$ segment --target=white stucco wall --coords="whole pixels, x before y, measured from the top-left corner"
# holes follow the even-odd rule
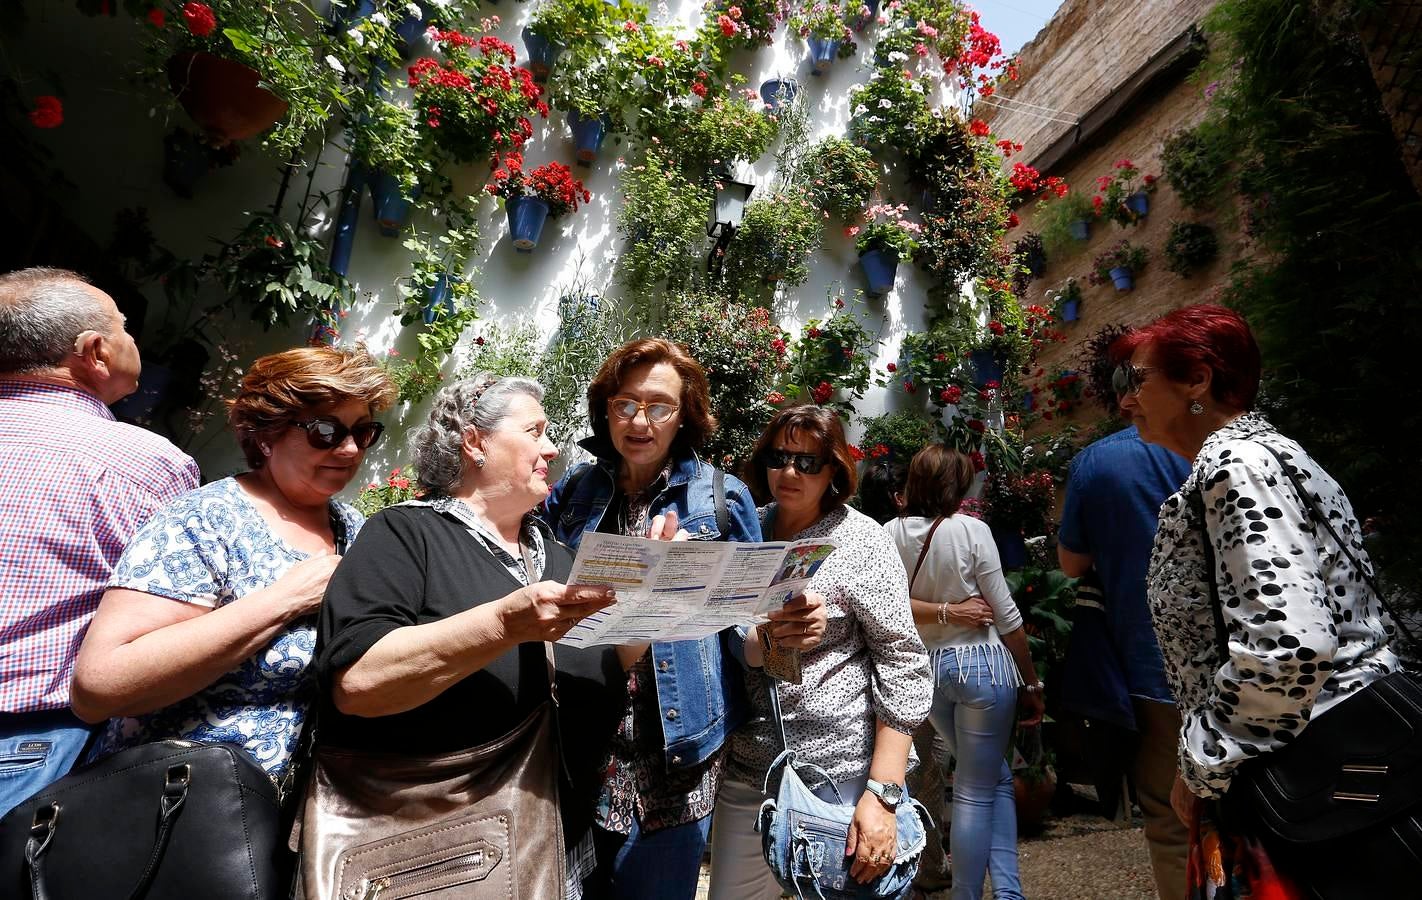
[[[236,165],[211,172],[190,201],[177,196],[161,182],[162,136],[174,125],[192,126],[164,94],[130,79],[141,65],[143,20],[82,16],[67,2],[30,3],[31,20],[22,38],[12,43],[16,68],[30,76],[23,89],[28,95],[56,92],[41,73],[57,68],[64,88],[65,121],[62,127],[34,134],[77,188],[58,199],[70,215],[102,243],[111,232],[114,214],[124,207],[147,206],[158,242],[180,256],[199,257],[242,227],[244,210],[268,208],[276,193],[281,163],[249,141]],[[600,291],[616,305],[613,262],[618,253],[616,172],[622,147],[608,141],[592,169],[574,168],[595,196],[589,207],[549,224],[534,254],[516,254],[508,239],[504,213],[490,197],[481,204],[484,248],[475,262],[485,321],[532,320],[546,336],[555,328],[557,297],[576,281]],[[379,236],[365,194],[350,274],[361,296],[342,326],[343,341],[363,338],[375,352],[395,347],[405,353],[413,344],[413,331],[402,333],[394,309],[399,297],[394,282],[407,271],[408,254],[399,240]],[[768,77],[794,75],[809,105],[813,136],[845,133],[850,87],[868,79],[872,26],[855,58],[837,61],[825,77],[809,77],[805,43],[781,30],[773,47],[736,55],[731,65],[755,89]],[[813,261],[809,282],[778,297],[774,308],[782,324],[794,333],[805,319],[826,314],[826,293],[840,282],[851,291],[862,286],[852,240],[842,235],[843,223],[829,222],[824,246]],[[904,264],[894,292],[863,307],[871,331],[885,315],[876,369],[896,357],[905,330],[922,328],[926,283],[916,269]],[[349,492],[406,459],[404,435],[427,412],[423,406],[396,408],[385,416],[391,435],[373,451]],[[245,359],[305,342],[309,328],[267,332],[244,320],[226,343]],[[553,159],[573,164],[573,149],[563,113],[554,110],[524,151],[530,167]],[[209,480],[241,469],[241,458],[230,436],[211,427],[190,445]],[[315,182],[317,189],[339,192],[346,157],[335,144],[342,137],[334,122]],[[506,2],[484,6],[484,14],[504,17],[499,34],[524,54],[519,32],[535,5]],[[859,405],[860,417],[923,402],[924,398],[873,388]],[[691,0],[653,11],[657,21],[695,22],[701,4]],[[163,294],[155,284],[149,291],[148,338],[162,320]],[[480,192],[488,171],[472,166],[457,174],[457,183],[471,192]],[[773,179],[774,148],[747,173],[762,187]],[[480,330],[482,322],[470,327],[445,372],[458,368],[464,347]],[[309,223],[321,234],[329,228],[333,209]],[[903,202],[902,186],[891,175],[883,189]],[[305,175],[292,180],[292,193],[299,199]]]

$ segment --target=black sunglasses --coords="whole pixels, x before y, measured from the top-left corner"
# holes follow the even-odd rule
[[[823,458],[812,454],[797,454],[772,449],[764,452],[762,459],[767,468],[778,470],[792,464],[797,471],[805,475],[815,475],[821,472],[827,461]]]
[[[1142,388],[1146,377],[1150,373],[1156,371],[1156,367],[1139,367],[1127,362],[1119,365],[1113,373],[1112,378],[1112,387],[1117,396],[1132,395],[1138,395]]]
[[[291,425],[305,430],[309,445],[316,449],[329,450],[342,445],[348,436],[353,437],[358,449],[367,450],[377,442],[383,433],[384,425],[377,421],[360,422],[350,427],[332,417],[322,417],[305,421],[293,421]]]

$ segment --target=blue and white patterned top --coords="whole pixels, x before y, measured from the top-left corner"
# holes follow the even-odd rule
[[[125,550],[108,585],[211,608],[224,606],[272,584],[310,554],[293,549],[277,537],[233,477],[199,487],[167,506],[146,523]],[[310,669],[315,647],[315,618],[305,616],[277,635],[266,648],[199,693],[150,714],[110,719],[91,754],[91,759],[144,742],[174,738],[240,744],[273,778],[283,776],[297,747],[304,719],[316,687]],[[352,541],[364,518],[347,504],[332,502],[333,513],[344,523],[346,541]]]

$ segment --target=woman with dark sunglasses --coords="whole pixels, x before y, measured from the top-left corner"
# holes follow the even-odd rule
[[[107,721],[90,758],[145,742],[173,738],[240,744],[277,781],[287,776],[315,685],[310,670],[315,642],[315,615],[340,554],[363,522],[353,507],[333,499],[354,477],[367,451],[381,436],[383,426],[372,417],[395,401],[396,389],[379,364],[363,349],[299,348],[260,358],[250,367],[229,407],[229,419],[251,471],[200,486],[155,515],[124,550],[76,660],[72,699],[75,714],[89,722]]]
[[[598,869],[584,886],[587,898],[689,898],[694,896],[729,735],[746,717],[742,671],[730,650],[730,631],[698,640],[619,647],[628,675],[626,708],[605,768],[607,774],[596,802]],[[575,549],[587,531],[643,536],[656,516],[673,513],[692,540],[760,541],[761,532],[754,502],[746,486],[697,455],[716,428],[705,371],[683,346],[661,339],[639,339],[624,344],[606,360],[586,392],[593,435],[582,443],[597,459],[570,469],[545,502],[545,517],[559,539]],[[811,596],[780,613],[780,626],[811,645],[823,628],[823,606]]]
[[[717,800],[711,866],[710,900],[777,900],[783,891],[763,856],[762,837],[755,832],[765,776],[782,749],[793,749],[798,763],[820,766],[834,782],[811,787],[827,802],[856,803],[853,825],[839,860],[825,860],[825,867],[845,866],[851,879],[866,885],[920,851],[900,852],[895,810],[907,800],[904,784],[911,757],[912,735],[929,713],[932,686],[927,655],[914,624],[904,567],[889,536],[877,522],[845,505],[856,489],[856,472],[838,415],[824,407],[802,406],[780,411],[757,442],[745,476],[755,494],[773,499],[761,512],[762,531],[768,540],[824,539],[838,546],[812,573],[808,592],[822,598],[828,613],[823,637],[808,649],[779,626],[769,636],[769,644],[801,649],[801,684],[769,680],[763,674],[765,640],[756,626],[746,632],[742,649],[749,668],[748,691],[755,714],[734,736],[727,775]],[[785,747],[770,712],[770,690],[777,693],[784,723]]]

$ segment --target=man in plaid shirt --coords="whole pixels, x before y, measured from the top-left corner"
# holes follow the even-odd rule
[[[197,465],[170,442],[143,429],[116,421],[106,406],[136,391],[140,366],[138,350],[113,299],[74,273],[57,269],[33,268],[0,275],[0,815],[67,772],[83,750],[91,730],[69,711],[73,660],[113,568],[127,542],[152,513],[199,484]]]

